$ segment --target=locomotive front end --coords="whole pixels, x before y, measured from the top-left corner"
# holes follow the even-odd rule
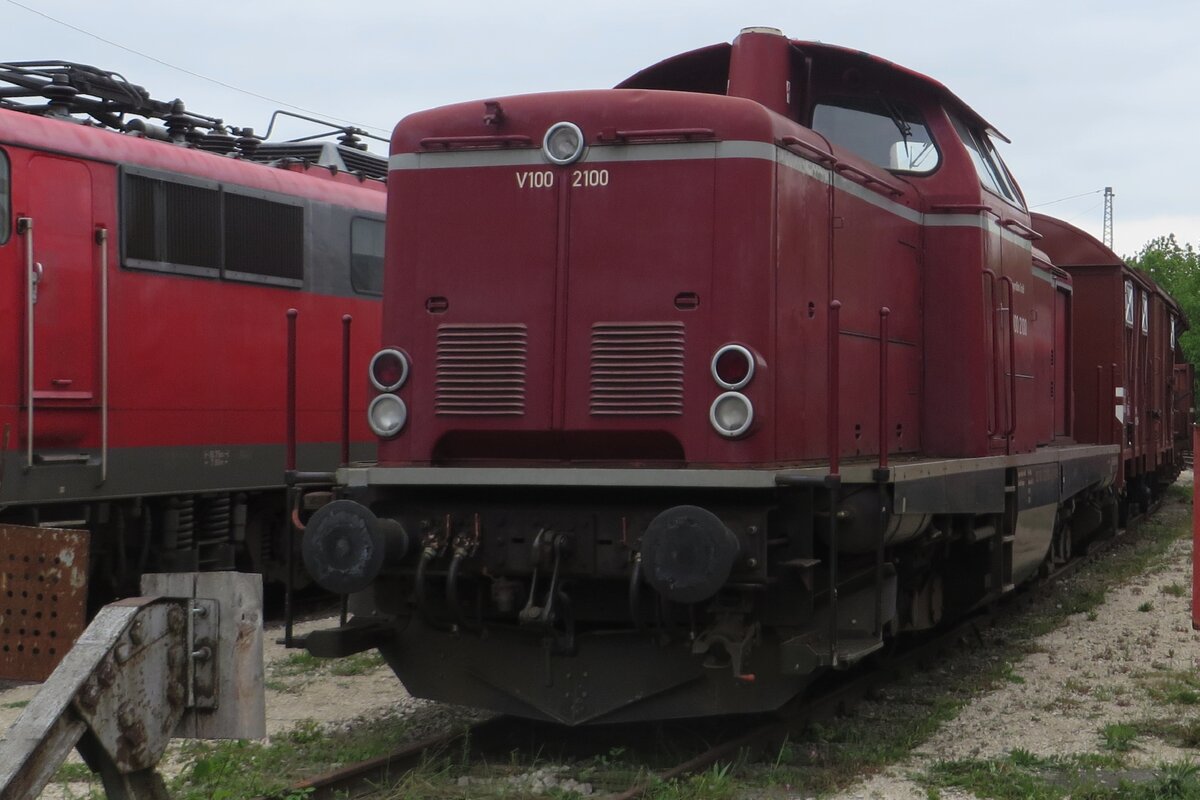
[[[778,647],[763,641],[758,618],[769,601],[768,549],[774,561],[793,543],[769,541],[770,516],[778,513],[772,476],[752,469],[775,459],[772,347],[775,159],[771,115],[759,104],[736,98],[632,89],[509,98],[450,107],[406,118],[394,133],[389,202],[395,209],[388,232],[384,343],[367,376],[378,393],[368,415],[381,444],[378,465],[343,470],[344,498],[317,511],[306,527],[305,560],[322,585],[341,593],[356,592],[351,608],[400,621],[380,648],[411,692],[570,723],[761,710],[779,706],[804,686],[807,668],[780,675]],[[810,612],[803,603],[789,603],[796,624]]]

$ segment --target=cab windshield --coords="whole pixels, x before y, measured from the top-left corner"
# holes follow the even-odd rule
[[[880,93],[875,96],[826,98],[814,106],[812,129],[826,137],[831,143],[847,149],[880,167],[894,171],[925,174],[934,171],[940,162],[940,155],[920,113],[906,103],[889,99]]]

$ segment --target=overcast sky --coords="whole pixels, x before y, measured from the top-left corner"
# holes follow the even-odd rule
[[[160,64],[152,59],[322,115],[351,120],[385,137],[397,120],[416,110],[458,101],[537,91],[609,87],[642,68],[676,53],[731,39],[746,25],[773,25],[792,38],[824,41],[870,52],[939,79],[1013,141],[1002,151],[1032,207],[1062,217],[1100,237],[1104,185],[1115,189],[1115,250],[1132,255],[1150,238],[1174,232],[1184,242],[1200,243],[1200,204],[1194,199],[1200,164],[1200,46],[1200,4],[1192,0],[973,3],[962,0],[791,2],[680,0],[608,0],[604,3],[458,2],[269,0],[146,3],[122,0],[0,0],[5,33],[0,60],[77,60],[120,73],[159,99],[183,98],[190,109],[262,132],[278,103],[254,97]],[[310,128],[289,128],[288,135],[310,133]],[[73,30],[28,8],[88,32]]]

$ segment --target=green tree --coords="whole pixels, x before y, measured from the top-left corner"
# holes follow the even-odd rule
[[[1185,356],[1189,362],[1200,365],[1200,253],[1190,244],[1180,244],[1173,233],[1153,239],[1144,245],[1136,256],[1124,258],[1129,265],[1148,274],[1179,303],[1188,322],[1192,327],[1179,338]]]

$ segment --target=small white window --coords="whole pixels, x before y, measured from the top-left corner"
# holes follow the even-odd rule
[[[1177,333],[1176,324],[1176,319],[1173,314],[1170,319],[1170,347],[1173,351],[1176,347],[1176,337]]]
[[[1135,306],[1135,291],[1132,281],[1125,281],[1124,287],[1125,293],[1125,324],[1130,327],[1134,326]]]
[[[1141,295],[1141,330],[1144,335],[1148,334],[1149,326],[1149,306],[1147,293],[1143,291]]]

